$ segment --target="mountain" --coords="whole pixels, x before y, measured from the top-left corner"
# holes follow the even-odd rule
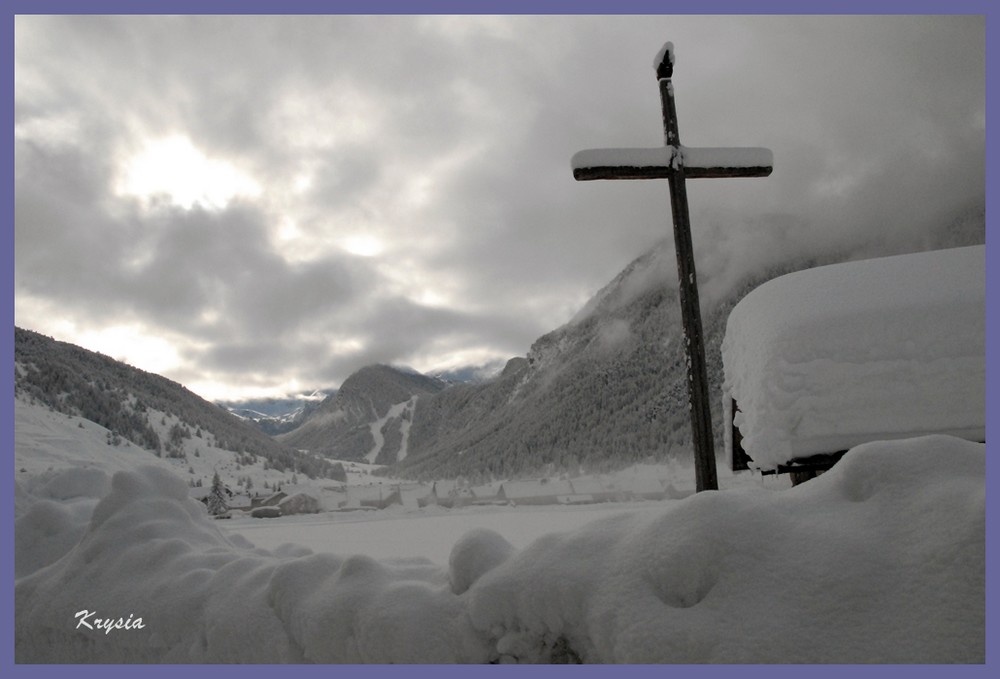
[[[603,471],[646,460],[690,460],[692,453],[686,377],[686,358],[672,247],[663,242],[628,265],[614,280],[597,293],[569,323],[537,339],[526,357],[511,360],[499,377],[488,383],[457,385],[415,403],[407,456],[386,473],[425,479],[463,476],[477,480],[561,471]],[[728,292],[701,299],[709,394],[720,396],[711,403],[717,452],[722,450],[721,401],[722,366],[720,348],[730,310],[751,290],[771,278],[798,270],[851,259],[890,254],[876,236],[872,242],[852,251],[783,259],[776,254],[772,265],[738,281]],[[979,205],[958,214],[914,246],[918,249],[936,249],[981,243],[985,240],[985,212]]]
[[[227,466],[239,467],[260,464],[266,469],[304,474],[309,477],[339,477],[343,469],[318,456],[303,453],[277,442],[254,426],[170,380],[132,367],[103,355],[20,328],[15,328],[15,396],[27,402],[41,404],[56,412],[87,419],[107,429],[109,445],[118,446],[128,442],[163,458],[179,460],[210,450],[225,457]]]
[[[496,360],[480,365],[458,367],[431,373],[432,376],[449,384],[477,384],[490,381],[499,375],[505,365],[505,360]]]
[[[478,480],[560,471],[607,471],[647,460],[662,461],[690,457],[690,431],[687,408],[686,369],[672,251],[664,242],[633,262],[593,298],[570,323],[536,340],[527,356],[512,358],[492,380],[449,383],[387,366],[367,366],[347,379],[337,394],[327,399],[297,429],[277,437],[284,443],[334,458],[392,465],[385,473],[423,479],[465,477]],[[722,377],[719,347],[728,313],[737,300],[761,281],[749,281],[704,318],[709,381],[717,391]],[[766,272],[761,278],[771,277],[783,271]],[[718,425],[722,412],[712,412]],[[817,264],[801,261],[800,268]]]
[[[605,471],[645,460],[687,459],[690,454],[690,428],[687,409],[686,366],[672,252],[664,242],[636,260],[599,292],[570,323],[539,338],[525,357],[511,360],[497,379],[485,384],[457,385],[417,403],[409,438],[409,455],[392,469],[393,474],[423,478],[466,476],[473,479],[518,476],[564,470]],[[729,310],[757,281],[748,281],[729,299],[706,313],[703,320],[710,385],[718,393],[722,373],[719,347]],[[714,408],[715,430],[721,433],[721,409]]]
[[[362,460],[382,464],[405,458],[411,419],[414,407],[421,396],[440,392],[448,385],[441,380],[426,376],[411,370],[385,365],[372,365],[361,369],[346,379],[336,394],[327,398],[295,429],[277,437],[279,441],[296,448],[343,460]]]
[[[314,391],[311,395],[298,398],[268,399],[236,402],[218,402],[234,414],[255,424],[268,435],[275,436],[288,433],[300,427],[315,414],[325,400],[331,401],[326,407],[336,409],[331,400],[337,393],[336,389]],[[469,365],[435,372],[425,376],[410,368],[382,366],[392,372],[419,376],[416,389],[404,388],[402,393],[408,402],[411,395],[434,393],[448,386],[459,384],[480,384],[494,379],[504,367],[504,361],[493,361],[478,365]],[[372,367],[362,369],[363,374],[351,380],[354,393],[353,400],[357,400],[366,382],[377,390],[382,389],[381,380],[367,380],[365,375]],[[383,417],[376,409],[371,411],[371,420],[355,417],[354,424],[363,426],[372,424]],[[330,433],[330,437],[338,437],[350,429],[338,425],[336,433]],[[306,428],[321,428],[322,415],[317,415],[316,420]],[[404,421],[397,416],[389,416],[396,424],[390,426],[398,429]],[[287,439],[295,442],[305,433],[300,433]],[[388,450],[382,459],[391,459]],[[440,383],[428,382],[423,378],[429,378]],[[374,437],[369,443],[374,444]]]
[[[317,390],[308,395],[294,397],[236,401],[219,401],[215,403],[238,417],[252,423],[269,436],[275,436],[295,429],[317,408],[324,399],[336,393],[335,389]]]

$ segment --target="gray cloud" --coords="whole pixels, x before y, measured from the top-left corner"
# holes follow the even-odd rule
[[[928,227],[985,196],[985,35],[982,17],[651,16],[517,17],[180,17],[18,16],[15,23],[15,289],[16,323],[76,342],[111,328],[171,343],[177,359],[163,372],[212,396],[336,385],[365,362],[389,361],[429,368],[455,362],[524,353],[536,337],[562,323],[628,262],[670,232],[668,193],[663,182],[573,182],[568,159],[582,147],[659,146],[663,136],[651,59],[666,38],[676,43],[675,82],[682,139],[692,146],[769,146],[776,156],[775,174],[765,180],[701,181],[689,187],[699,267],[710,291],[785,256],[867,247],[874,253],[921,248]],[[127,165],[149,142],[182,135],[200,155],[256,181],[256,195],[228,195],[221,205],[177,205],[168,197],[123,195],[118,188]]]

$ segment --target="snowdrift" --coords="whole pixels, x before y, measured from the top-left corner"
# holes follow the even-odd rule
[[[794,459],[848,449],[864,442],[942,433],[978,441],[985,441],[985,246],[973,246],[836,264],[800,271],[773,279],[750,292],[730,313],[723,343],[724,389],[738,404],[735,422],[742,436],[742,447],[758,469],[771,470]]]
[[[466,663],[511,662],[668,663],[983,663],[985,658],[985,446],[944,435],[858,446],[827,474],[790,490],[767,492],[750,489],[706,493],[665,504],[662,512],[617,515],[572,532],[550,535],[518,551],[497,534],[480,529],[457,542],[447,568],[421,560],[376,561],[368,557],[321,554],[290,546],[268,551],[223,534],[177,477],[156,466],[114,474],[108,489],[92,471],[68,470],[59,474],[58,491],[31,498],[17,524],[18,543],[55,541],[51,550],[38,550],[37,569],[16,581],[15,653],[17,662],[288,663]],[[80,524],[66,514],[89,505],[79,499],[104,491],[77,543],[65,539]],[[85,609],[95,618],[128,620],[131,629],[86,629],[76,616]]]

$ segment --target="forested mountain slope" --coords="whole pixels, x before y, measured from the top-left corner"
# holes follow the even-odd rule
[[[588,472],[617,468],[642,460],[691,459],[691,440],[686,379],[686,359],[672,247],[665,241],[632,262],[566,325],[536,340],[526,358],[512,360],[500,377],[487,384],[453,387],[417,403],[410,433],[409,456],[390,473],[429,478],[467,476],[477,479],[525,475],[554,470],[575,471],[581,464]],[[844,260],[885,254],[877,241],[856,250],[793,258],[774,257],[775,263],[743,278],[715,299],[702,298],[703,331],[710,393],[717,452],[722,449],[721,344],[730,311],[748,292],[769,279],[789,272]],[[957,215],[913,249],[937,249],[981,243],[985,241],[985,214],[980,205]]]
[[[421,395],[438,393],[448,385],[441,380],[411,371],[385,365],[372,365],[361,369],[349,377],[335,394],[326,399],[295,429],[278,437],[280,441],[297,448],[344,460],[361,460],[374,451],[382,457],[373,456],[372,462],[389,463],[405,456],[403,430],[408,429],[412,405],[411,400]],[[376,451],[380,438],[383,445]]]
[[[261,457],[270,468],[306,474],[311,477],[327,477],[333,472],[333,465],[322,457],[302,453],[283,445],[221,407],[204,400],[182,386],[163,377],[137,369],[103,355],[20,328],[15,328],[15,394],[30,401],[40,402],[55,411],[84,417],[110,430],[113,437],[127,440],[158,455],[170,457],[181,450],[181,440],[199,436],[211,439],[216,447],[231,451],[249,464]],[[153,422],[153,417],[178,419],[166,436],[161,436]]]

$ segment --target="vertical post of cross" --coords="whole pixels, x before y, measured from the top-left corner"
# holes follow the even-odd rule
[[[679,277],[679,293],[687,357],[687,378],[696,474],[696,490],[718,490],[718,482],[713,437],[703,334],[686,188],[686,180],[682,157],[675,159],[673,172],[668,177],[676,255]],[[666,147],[681,149],[672,82],[673,66],[673,45],[667,42],[655,63],[661,100],[665,140]]]
[[[574,178],[579,181],[603,179],[616,180],[651,179],[668,179],[670,193],[679,281],[679,293],[687,358],[689,403],[696,468],[697,491],[718,489],[718,483],[714,451],[704,345],[685,180],[702,178],[767,177],[773,171],[773,154],[767,148],[688,148],[680,144],[672,83],[673,67],[673,45],[667,42],[654,61],[661,97],[665,145],[659,148],[589,149],[575,153],[572,162]]]

